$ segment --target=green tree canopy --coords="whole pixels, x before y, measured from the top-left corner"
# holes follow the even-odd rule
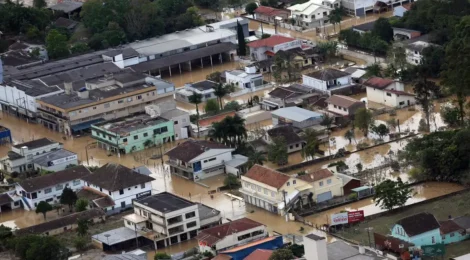
[[[77,232],[79,235],[80,236],[85,236],[89,233],[88,232],[90,221],[86,219],[79,219],[77,222]]]
[[[53,210],[53,208],[48,202],[44,201],[40,201],[36,207],[36,213],[41,213],[43,214],[45,221],[46,219],[46,213]]]
[[[197,135],[198,139],[200,134],[199,131],[199,119],[200,115],[199,113],[199,109],[198,105],[202,102],[202,95],[195,92],[193,92],[193,94],[188,98],[189,102],[195,104],[196,108],[196,112],[197,120],[196,119],[197,131],[198,131]]]
[[[240,182],[238,178],[235,175],[231,174],[227,174],[227,175],[224,180],[224,186],[229,187],[231,189],[238,189],[236,188],[240,187]]]
[[[220,110],[219,105],[216,99],[210,99],[206,101],[205,108],[205,112],[209,114],[217,114],[219,111]]]
[[[388,43],[392,41],[393,39],[393,30],[391,25],[389,21],[389,19],[381,17],[375,21],[374,26],[371,33],[377,36],[382,40]]]
[[[60,198],[60,203],[64,205],[68,205],[71,212],[73,206],[78,199],[78,198],[75,192],[71,189],[67,187],[63,189],[63,191]]]
[[[77,212],[81,212],[86,210],[89,204],[87,199],[81,198],[77,200],[75,204],[75,211]]]
[[[369,127],[373,122],[373,117],[371,112],[365,108],[360,108],[356,110],[355,115],[354,125],[363,132],[365,137],[367,137],[369,131]]]
[[[387,210],[391,210],[395,207],[399,207],[404,206],[408,199],[412,197],[412,188],[406,186],[398,176],[397,181],[394,181],[389,179],[375,186],[375,191],[374,198],[376,205],[380,205],[381,208]]]
[[[287,164],[288,160],[287,144],[286,143],[285,139],[283,137],[279,137],[273,139],[271,144],[269,144],[268,149],[268,160],[279,165],[283,165]]]
[[[292,251],[286,248],[282,248],[284,249],[278,249],[273,252],[269,258],[269,260],[290,260],[295,259],[295,257]]]
[[[245,12],[252,15],[254,19],[254,16],[255,12],[254,12],[258,7],[258,5],[254,2],[250,2],[252,3],[248,3],[245,7]]]
[[[68,259],[68,252],[67,248],[63,246],[61,242],[54,237],[46,236],[28,235],[16,237],[12,242],[12,245],[17,256],[18,256],[23,260],[64,260]]]
[[[69,55],[70,53],[68,49],[67,38],[65,35],[59,33],[57,30],[53,29],[54,30],[50,30],[46,38],[46,47],[48,54],[48,56],[52,59],[56,59],[65,57]]]
[[[383,139],[384,136],[389,134],[389,128],[384,124],[381,124],[377,125],[373,125],[371,126],[371,130],[373,133],[378,135],[380,139]]]

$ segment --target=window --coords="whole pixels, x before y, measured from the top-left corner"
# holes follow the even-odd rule
[[[141,184],[141,189],[144,189],[145,187],[145,183],[143,184]]]
[[[44,193],[47,194],[51,192],[52,192],[52,188],[48,188],[44,190]]]
[[[319,184],[319,186],[323,186],[323,181],[320,181]]]
[[[163,126],[160,130],[162,134],[163,133],[168,132],[168,128],[166,126],[164,128]]]
[[[133,138],[135,139],[133,140],[137,140],[138,138],[138,136],[136,134]]]
[[[399,104],[400,106],[405,104],[405,102],[403,101],[401,102],[399,102]]]
[[[315,15],[311,15],[311,19],[315,19]]]
[[[299,146],[299,144],[296,144],[295,147],[298,148]]]
[[[296,184],[296,180],[294,180],[292,182],[294,186]]]
[[[80,180],[73,180],[73,186],[76,186],[80,184]]]
[[[290,186],[290,182],[286,182],[288,183],[285,185]]]
[[[131,188],[128,188],[128,190],[131,190]]]
[[[146,137],[148,136],[148,133],[144,133],[143,136]]]
[[[124,192],[122,188],[120,191],[119,189],[119,194],[122,195],[124,194]]]
[[[264,232],[263,230],[257,230],[259,231],[255,231],[251,233],[251,235],[252,237],[260,235],[265,233]]]
[[[191,222],[190,222],[186,224],[186,227],[189,228],[195,227],[197,224],[197,222],[195,221]]]
[[[137,97],[138,100],[142,99],[142,97],[143,96],[139,95]]]
[[[455,235],[455,233],[451,233],[450,236],[450,237],[454,237]]]
[[[56,191],[62,190],[64,188],[62,184],[58,184],[55,188],[56,188]]]
[[[185,219],[187,219],[192,218],[196,216],[195,212],[190,212],[185,214]]]
[[[241,241],[246,239],[250,237],[252,235],[249,233],[238,237],[238,241]]]
[[[109,108],[110,107],[110,103],[105,103],[104,106],[104,108]]]
[[[328,179],[327,182],[327,184],[331,184],[332,180],[330,179]]]
[[[132,100],[132,97],[128,97],[127,100],[127,102],[132,102],[133,98]]]
[[[94,106],[93,109],[94,111],[96,108],[96,106]]]
[[[216,157],[210,159],[204,160],[204,163],[211,162],[211,161],[215,161],[216,159]]]
[[[121,208],[125,208],[126,206],[126,205],[125,201],[122,201],[121,204]]]
[[[123,143],[126,143],[127,142],[127,138],[123,138],[125,139],[122,139]]]
[[[111,191],[108,191],[108,193],[111,197]]]
[[[293,149],[293,145],[292,145],[288,147],[291,149]]]
[[[441,236],[443,241],[445,239],[445,235],[444,235]]]
[[[256,185],[252,184],[251,185],[251,189],[256,190]]]
[[[177,125],[178,123],[177,119],[175,122],[174,120],[174,125]]]
[[[257,186],[258,192],[262,191],[261,190],[261,187],[259,186]]]
[[[120,100],[118,100],[118,104],[120,104],[124,103],[124,100],[122,99]]]
[[[207,99],[211,98],[211,94],[206,94],[205,97]]]
[[[272,197],[275,197],[275,192],[272,191],[271,194]]]
[[[337,108],[336,104],[335,106],[334,104],[334,108]]]
[[[268,191],[265,187],[264,189],[264,194],[267,195],[268,193]]]
[[[392,96],[390,92],[389,94],[387,91],[386,95],[391,97]]]
[[[73,111],[69,113],[69,116],[74,116],[77,114],[75,113],[77,112]]]
[[[435,244],[436,243],[435,238],[436,237],[432,236],[432,244]]]

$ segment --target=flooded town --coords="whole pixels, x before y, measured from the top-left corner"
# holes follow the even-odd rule
[[[470,259],[470,167],[469,96],[466,84],[470,66],[465,40],[470,24],[470,2],[422,0],[370,1],[329,0],[271,1],[172,0],[142,1],[93,0],[83,1],[27,0],[0,4],[0,259],[24,260],[107,259],[146,259],[283,260]]]

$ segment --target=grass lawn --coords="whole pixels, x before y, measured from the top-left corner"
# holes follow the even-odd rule
[[[463,215],[470,214],[470,191],[454,196],[409,208],[391,215],[383,216],[372,220],[366,221],[343,231],[336,233],[340,236],[356,242],[367,245],[368,243],[368,236],[366,228],[370,227],[374,228],[370,235],[373,244],[373,232],[374,232],[386,235],[391,233],[390,231],[394,224],[400,219],[422,212],[428,212],[434,214],[438,221],[447,219],[449,215],[455,217]],[[469,252],[470,244],[470,240],[455,244],[446,246],[446,251],[448,256],[457,256]]]

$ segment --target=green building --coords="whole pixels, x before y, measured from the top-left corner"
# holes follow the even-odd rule
[[[155,144],[159,144],[175,140],[173,121],[160,117],[152,117],[144,112],[126,117],[107,121],[92,125],[92,136],[97,142],[97,146],[115,153],[119,150],[119,154],[131,153],[137,151],[142,150]]]

